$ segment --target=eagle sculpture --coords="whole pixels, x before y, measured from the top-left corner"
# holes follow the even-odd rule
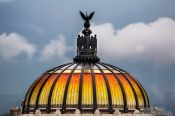
[[[90,23],[89,22],[92,18],[95,12],[90,13],[90,14],[89,16],[86,12],[86,15],[80,11],[80,14],[81,16],[84,20],[85,21],[84,26],[85,28],[89,28],[90,27]]]

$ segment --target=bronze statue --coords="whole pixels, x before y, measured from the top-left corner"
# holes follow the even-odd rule
[[[83,18],[85,22],[84,25],[85,28],[89,28],[90,27],[90,23],[89,22],[92,18],[95,12],[90,13],[90,14],[89,16],[86,11],[86,14],[86,15],[80,11],[80,14],[82,18]]]

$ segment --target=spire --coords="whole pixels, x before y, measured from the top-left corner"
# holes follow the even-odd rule
[[[99,62],[100,60],[97,56],[97,40],[96,35],[92,36],[91,37],[92,32],[89,28],[90,26],[90,22],[89,22],[92,18],[95,12],[90,13],[90,14],[89,16],[86,11],[86,15],[84,14],[83,14],[80,10],[80,14],[82,18],[84,21],[84,28],[82,32],[83,35],[82,36],[78,35],[77,42],[77,55],[73,60],[76,62]]]

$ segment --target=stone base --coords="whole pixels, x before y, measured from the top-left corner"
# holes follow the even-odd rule
[[[173,116],[172,112],[168,112],[164,110],[161,109],[163,108],[156,108],[158,107],[153,108],[143,111],[135,110],[134,112],[130,113],[122,113],[118,110],[115,110],[113,114],[109,114],[101,112],[97,109],[94,113],[95,114],[91,113],[81,113],[78,109],[74,112],[70,113],[61,114],[61,111],[59,110],[54,111],[56,112],[46,113],[42,113],[38,108],[34,114],[32,113],[26,114],[22,114],[22,112],[20,108],[16,107],[17,108],[12,108],[10,111],[10,116],[159,116],[157,115],[162,116],[164,115],[169,116]]]

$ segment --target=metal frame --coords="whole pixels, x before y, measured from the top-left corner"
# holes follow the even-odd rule
[[[33,84],[32,83],[29,89],[27,92],[26,96],[25,96],[25,100],[24,100],[23,108],[22,108],[22,113],[24,113],[26,111],[26,112],[29,112],[29,103],[30,103],[31,96],[36,86],[38,83],[42,79],[43,76],[45,76],[46,73],[43,73],[41,76],[37,78],[36,81],[35,80]],[[29,94],[29,98],[28,98],[28,101],[27,104],[25,103],[26,102],[27,96]],[[29,93],[30,89],[31,89],[31,92]],[[26,108],[26,105],[27,105],[27,108]],[[35,83],[35,85],[33,85]],[[32,87],[33,86],[33,88]],[[36,83],[35,82],[36,82]],[[25,109],[26,108],[26,109]]]
[[[47,107],[47,111],[48,113],[51,112],[51,99],[55,85],[57,81],[64,71],[70,67],[71,66],[75,64],[74,62],[68,64],[66,64],[70,66],[68,66],[58,74],[53,83],[50,90],[48,100]]]
[[[66,63],[59,66],[57,66],[53,68],[46,71],[47,72],[49,72],[53,70],[57,70],[60,69],[61,66],[61,68],[72,63],[74,62],[69,62],[71,63]]]
[[[99,64],[95,64],[98,68],[102,74],[105,81],[105,83],[107,90],[108,97],[109,109],[109,113],[113,113],[113,109],[112,102],[111,92],[108,80],[107,79],[106,75],[103,71],[98,65]]]
[[[82,104],[82,90],[83,78],[85,77],[83,77],[85,65],[85,63],[83,63],[80,76],[79,84],[79,88],[78,101],[78,108],[81,112]]]
[[[117,68],[127,73],[136,83],[137,84],[141,92],[145,91],[144,93],[142,93],[142,96],[144,96],[144,100],[146,100],[147,101],[148,106],[145,105],[145,107],[150,107],[149,100],[147,93],[146,93],[145,89],[143,87],[142,84],[140,84],[140,82],[135,78],[131,74],[126,71],[115,66]],[[145,93],[145,95],[144,94]],[[146,96],[146,98],[145,97]],[[142,88],[142,89],[141,88]],[[146,100],[147,99],[147,100]]]
[[[92,81],[93,95],[93,111],[94,113],[97,108],[97,102],[96,89],[96,82],[94,72],[92,68],[91,63],[87,63],[89,64],[90,71],[91,69]]]
[[[136,107],[135,108],[139,110],[140,108],[139,109],[138,97],[135,90],[133,86],[128,78],[129,77],[127,77],[122,73],[124,72],[121,72],[121,71],[119,68],[109,64],[105,64],[113,68],[114,69],[118,69],[120,70],[116,70],[120,72],[127,81],[131,87],[132,91],[133,91],[136,103]],[[127,71],[122,70],[122,71],[126,72]]]
[[[136,78],[134,78],[131,74],[127,72],[127,73],[135,82],[139,88],[141,92],[144,99],[144,107],[151,107],[150,106],[148,96],[145,90],[143,87]],[[145,93],[145,96],[144,94]],[[145,99],[145,97],[146,97],[146,98]],[[146,100],[146,99],[147,99],[148,100]],[[147,104],[146,102],[147,101]],[[148,105],[149,106],[147,106],[147,105]],[[144,91],[145,91],[145,92],[144,92]]]
[[[52,69],[55,70],[53,72],[49,74],[41,86],[38,93],[35,106],[34,111],[35,113],[35,110],[40,106],[38,104],[40,95],[45,84],[49,78],[56,70],[60,69],[68,64],[64,64],[60,66],[57,68]],[[51,71],[50,69],[49,71]],[[47,71],[46,73],[48,73]]]
[[[63,114],[66,110],[66,102],[68,89],[70,82],[70,81],[72,77],[72,75],[74,71],[80,63],[78,63],[72,70],[69,74],[67,78],[69,78],[67,80],[65,89],[64,94],[62,106],[62,112]]]
[[[98,63],[103,66],[109,70],[115,77],[117,81],[119,84],[120,88],[122,92],[123,98],[124,107],[122,108],[124,108],[124,112],[128,112],[127,102],[125,90],[124,91],[123,85],[121,81],[117,75],[118,74],[116,74],[107,66],[105,66],[107,65],[101,62]]]

